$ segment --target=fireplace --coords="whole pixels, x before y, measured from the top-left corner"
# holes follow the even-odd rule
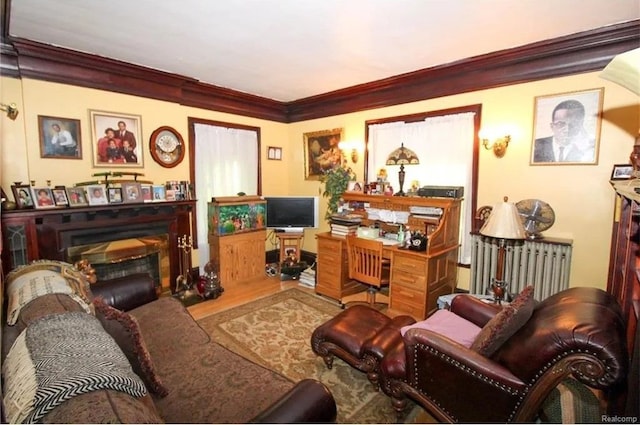
[[[176,289],[174,284],[179,274],[179,257],[178,238],[191,234],[195,224],[195,200],[183,201],[52,209],[3,211],[2,218],[3,236],[18,232],[26,243],[14,244],[12,239],[4,238],[3,265],[7,266],[6,270],[39,259],[49,259],[73,262],[81,258],[87,258],[96,269],[101,279],[142,271],[151,273],[160,291],[167,292]]]
[[[136,273],[145,272],[151,275],[159,292],[170,289],[170,270],[168,234],[163,235],[115,240],[110,242],[94,243],[86,245],[78,245],[68,248],[67,253],[68,262],[74,263],[79,260],[88,260],[95,269],[98,280],[106,280],[125,276]]]

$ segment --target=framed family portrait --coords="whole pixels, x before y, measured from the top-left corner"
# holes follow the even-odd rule
[[[80,207],[89,206],[85,191],[83,187],[66,187],[65,189],[69,203],[69,207]]]
[[[31,193],[35,208],[38,209],[55,208],[56,206],[52,192],[51,188],[47,187],[31,187]]]
[[[344,159],[341,151],[338,145],[343,136],[343,128],[327,130],[305,133],[303,137],[305,157],[305,180],[318,180],[323,173],[325,171],[335,167],[341,165]]]
[[[17,207],[20,209],[34,208],[34,203],[31,191],[31,187],[28,185],[12,185],[11,187]]]
[[[80,126],[80,120],[67,118],[55,117],[38,115],[39,140],[40,152],[41,158],[74,159],[82,159],[82,150]]]
[[[587,90],[535,97],[534,109],[533,138],[530,161],[530,165],[596,165],[598,161],[603,99],[603,87]]]
[[[92,162],[94,167],[109,167],[114,168],[143,167],[143,152],[144,144],[142,140],[141,116],[136,115],[89,110],[92,140]]]

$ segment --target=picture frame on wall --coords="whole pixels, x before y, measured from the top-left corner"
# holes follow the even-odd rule
[[[142,140],[142,129],[141,116],[137,115],[103,111],[89,110],[89,116],[91,125],[92,145],[93,150],[92,161],[94,167],[129,168],[140,168],[144,166],[143,159],[144,142]]]
[[[324,171],[331,169],[342,164],[344,160],[342,152],[338,145],[343,137],[343,128],[337,128],[335,129],[304,133],[303,138],[305,158],[305,180],[319,180]]]
[[[614,164],[610,180],[627,180],[631,178],[633,174],[633,164]]]
[[[11,187],[17,207],[20,209],[27,209],[34,208],[34,203],[31,191],[30,185],[12,185]]]
[[[40,152],[41,158],[72,159],[82,159],[82,149],[80,120],[76,119],[57,117],[38,115],[39,140]]]
[[[36,209],[40,209],[55,208],[56,206],[52,192],[51,188],[47,187],[31,187],[31,195]]]
[[[597,88],[588,90],[541,96],[536,97],[534,101],[534,123],[530,162],[531,165],[596,165],[598,161],[604,88]]]
[[[84,187],[67,187],[65,188],[70,207],[80,207],[89,206]]]

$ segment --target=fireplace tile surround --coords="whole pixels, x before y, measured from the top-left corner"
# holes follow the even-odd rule
[[[172,290],[179,271],[179,250],[177,242],[178,236],[191,235],[195,224],[195,200],[183,201],[99,206],[80,208],[65,208],[45,210],[26,209],[22,210],[2,211],[2,233],[3,241],[2,262],[5,273],[20,265],[39,259],[48,259],[72,262],[76,258],[71,258],[70,253],[75,253],[74,247],[129,240],[166,239],[164,251],[168,254],[163,264],[162,256],[156,261],[159,265],[160,282],[156,282],[160,291],[166,292]],[[132,266],[132,272],[141,265]]]

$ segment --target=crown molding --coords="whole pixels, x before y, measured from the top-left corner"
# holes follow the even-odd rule
[[[282,102],[200,82],[192,78],[155,70],[98,56],[74,51],[28,40],[4,37],[0,43],[0,75],[17,78],[30,78],[122,93],[239,115],[286,123],[296,122],[378,108],[462,93],[600,70],[616,55],[640,46],[640,19],[466,59],[440,66],[433,67],[290,102]]]

